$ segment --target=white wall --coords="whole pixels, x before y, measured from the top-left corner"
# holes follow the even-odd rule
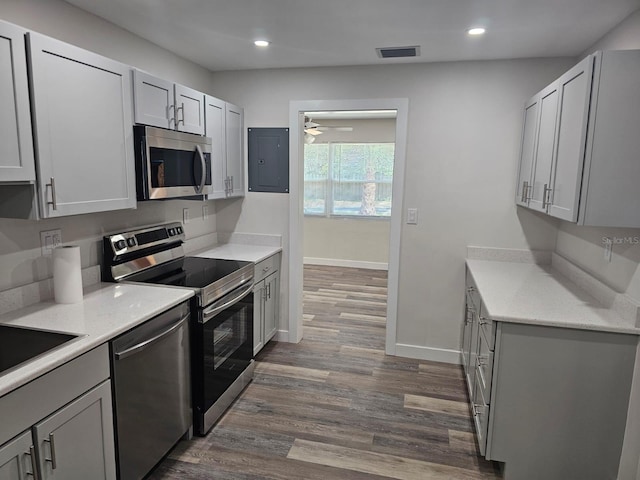
[[[303,224],[304,232],[303,256],[307,259],[314,259],[310,263],[318,261],[326,261],[330,264],[343,264],[350,261],[357,262],[353,266],[362,266],[363,262],[377,264],[388,264],[390,223],[387,219],[363,219],[328,217],[305,216]],[[325,125],[353,127],[352,131],[329,130],[317,136],[314,144],[336,142],[387,142],[391,143],[395,141],[395,119],[355,119],[349,120],[313,119],[318,123]]]
[[[565,222],[560,222],[557,240],[556,251],[606,283],[619,292],[625,292],[640,303],[640,229],[600,228],[578,226]],[[618,478],[621,480],[640,479],[640,348],[636,358],[636,364],[627,423],[627,428]],[[640,49],[640,9],[631,15],[594,45],[585,51],[585,55],[598,50],[631,49]],[[611,263],[604,259],[602,237],[631,238],[629,243],[614,244]]]
[[[464,264],[467,245],[490,245],[498,247],[554,249],[556,237],[556,222],[526,210],[516,211],[513,199],[524,101],[575,63],[572,58],[327,68],[263,70],[213,73],[214,90],[229,100],[245,106],[245,127],[287,127],[290,100],[409,98],[409,117],[405,192],[399,200],[405,207],[419,208],[419,225],[405,225],[402,231],[397,342],[415,346],[414,352],[427,354],[433,349],[458,349],[463,308]],[[282,234],[285,251],[284,265],[288,260],[288,199],[286,195],[249,193],[242,206],[217,210],[219,230],[255,231]],[[282,291],[286,294],[289,286],[285,278]],[[288,319],[283,317],[281,327],[286,329]]]
[[[201,202],[169,201],[163,202],[140,203],[138,209],[76,216],[38,221],[0,219],[0,291],[51,277],[50,257],[41,257],[39,232],[58,228],[62,230],[63,242],[81,245],[82,266],[87,267],[99,264],[102,234],[143,225],[182,220],[182,208],[189,208],[193,220],[185,228],[187,238],[192,239],[199,236],[216,232],[215,214],[205,221],[201,217]],[[0,5],[0,19],[16,24],[149,71],[156,74],[207,91],[211,89],[211,74],[206,70],[109,23],[59,0],[1,0]],[[210,211],[215,212],[214,203],[209,202]]]

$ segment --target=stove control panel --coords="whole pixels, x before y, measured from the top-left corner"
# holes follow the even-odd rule
[[[110,253],[114,256],[118,257],[125,254],[137,252],[148,248],[165,245],[172,243],[182,243],[185,238],[183,226],[179,223],[172,223],[159,226],[119,233],[104,237],[105,249],[105,254]],[[110,252],[107,252],[107,247],[109,247]]]

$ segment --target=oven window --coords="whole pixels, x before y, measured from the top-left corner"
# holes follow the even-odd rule
[[[233,317],[229,318],[213,329],[213,369],[216,370],[240,348],[247,339],[246,324],[246,312],[241,310]]]
[[[198,154],[194,151],[175,150],[155,147],[150,147],[151,180],[152,188],[159,188],[192,186],[200,182],[201,174],[201,165],[200,160],[194,157]],[[206,175],[206,184],[211,185],[211,157],[210,153],[205,153]]]

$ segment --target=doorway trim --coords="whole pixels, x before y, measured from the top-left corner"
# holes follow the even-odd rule
[[[289,341],[296,343],[302,339],[303,327],[302,305],[303,293],[303,190],[304,186],[303,149],[304,112],[309,111],[372,110],[397,110],[394,167],[392,189],[392,199],[389,251],[387,314],[385,345],[385,352],[390,355],[396,355],[396,337],[398,304],[400,252],[407,136],[408,114],[408,98],[388,98],[384,99],[317,100],[290,101],[289,117],[290,135],[290,150],[289,237]]]

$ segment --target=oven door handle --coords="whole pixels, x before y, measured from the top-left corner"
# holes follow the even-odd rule
[[[126,358],[145,349],[165,337],[169,335],[175,331],[182,326],[183,322],[189,318],[190,314],[188,314],[183,317],[176,323],[167,329],[160,333],[138,344],[124,350],[120,352],[116,352],[115,355],[116,360],[121,360]]]
[[[195,186],[195,193],[199,194],[202,193],[205,184],[206,178],[206,162],[200,145],[196,145],[195,149],[201,164],[202,172],[200,182],[200,184]],[[194,164],[196,159],[195,158],[196,156],[194,155]]]
[[[209,307],[203,311],[203,314],[201,323],[206,323],[214,317],[219,313],[229,307],[237,303],[243,299],[252,292],[254,286],[254,282],[251,283],[243,287],[238,289],[237,291],[230,300],[224,302],[223,304],[219,305],[220,301],[213,304]]]

